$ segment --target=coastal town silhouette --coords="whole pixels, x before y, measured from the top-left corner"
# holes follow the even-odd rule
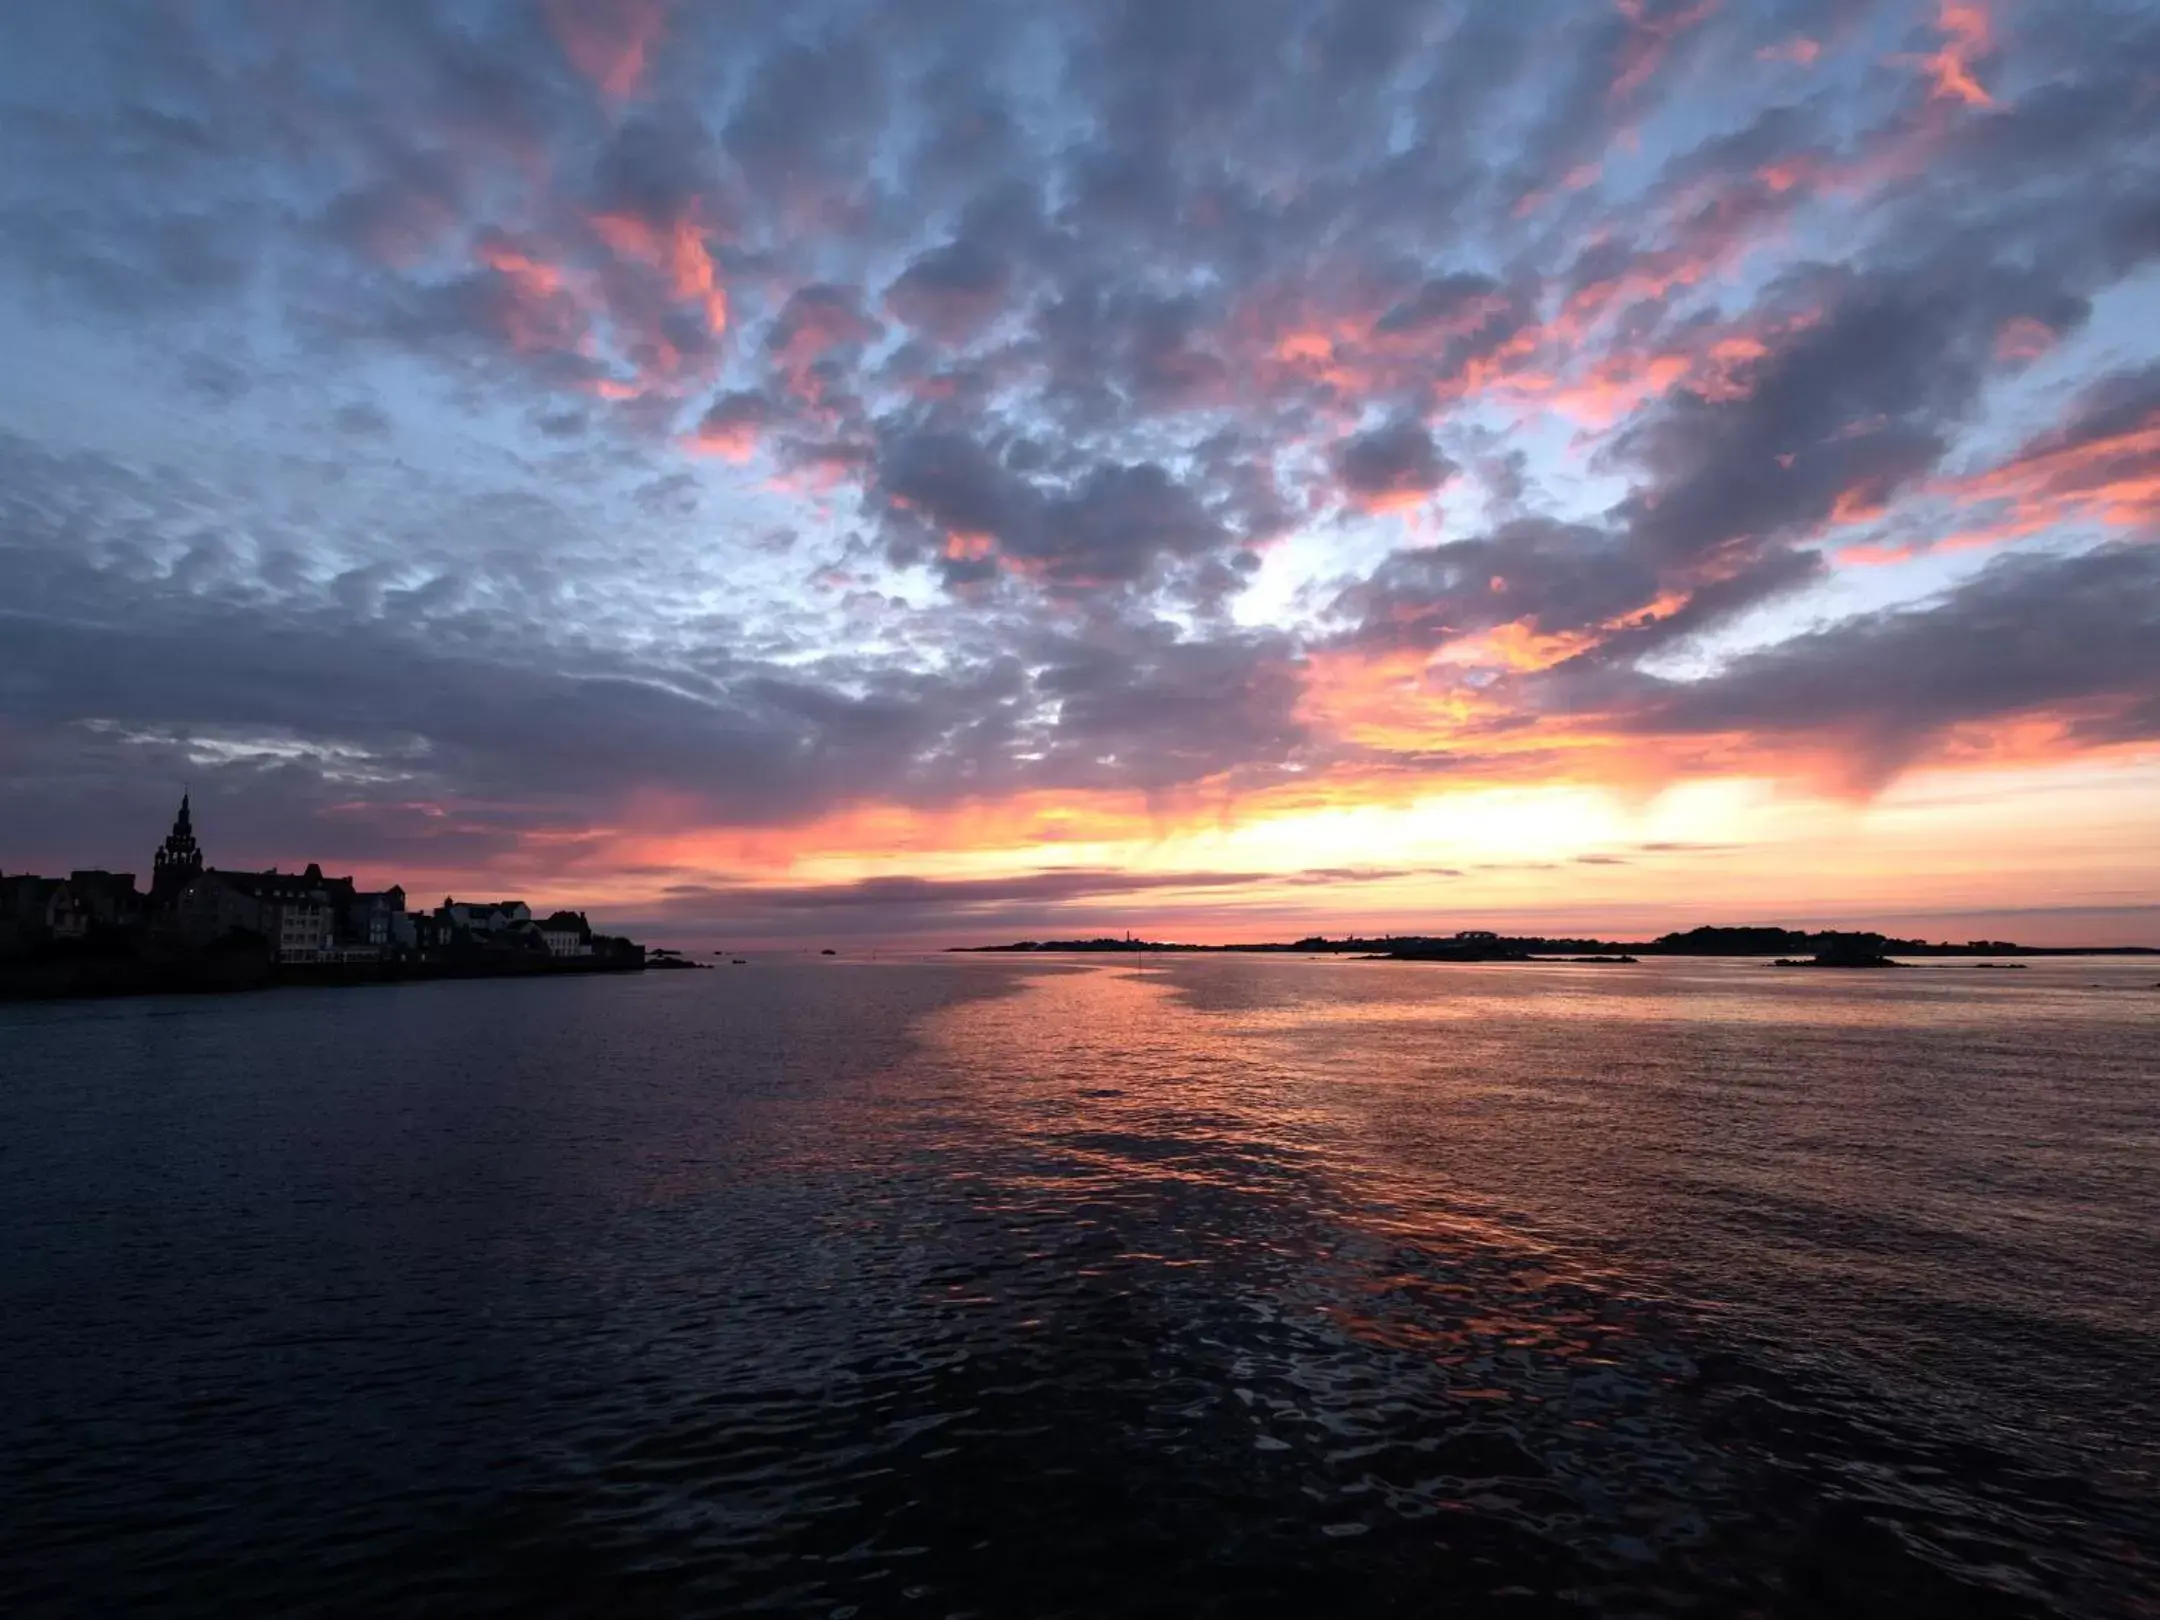
[[[402,885],[363,890],[351,876],[329,876],[312,861],[301,871],[227,869],[210,865],[197,835],[191,796],[184,792],[169,832],[152,856],[150,888],[140,890],[134,872],[78,868],[61,877],[0,873],[0,996],[64,996],[251,989],[283,984],[360,984],[422,979],[632,971],[648,966],[645,948],[625,938],[595,932],[583,911],[538,912],[522,899],[475,901],[446,897],[437,908],[413,907]]]

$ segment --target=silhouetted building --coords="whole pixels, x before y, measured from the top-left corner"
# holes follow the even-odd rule
[[[45,880],[31,874],[18,874],[13,876],[0,875],[0,924],[6,924],[12,929],[28,930],[32,927],[34,911],[43,905]]]
[[[81,939],[88,934],[92,918],[90,909],[67,881],[55,880],[48,891],[42,913],[42,922],[47,933],[55,940]]]
[[[204,861],[192,828],[189,796],[184,794],[173,828],[154,858],[150,903],[153,910],[166,911],[174,908],[183,890],[204,871]]]
[[[395,886],[380,892],[357,892],[343,902],[341,925],[343,937],[353,943],[371,945],[384,952],[397,947],[411,947],[413,940],[406,909],[406,898],[402,886]]]
[[[145,898],[137,889],[135,874],[78,868],[62,879],[23,874],[0,879],[0,950],[34,949],[50,941],[82,941],[94,933],[115,936],[142,926]],[[194,848],[185,796],[172,838],[167,841],[183,871],[189,858],[199,865],[200,855]],[[159,855],[161,872],[167,864],[166,855]]]
[[[539,929],[550,955],[558,957],[585,957],[593,954],[592,935],[585,914],[560,911],[540,922]]]
[[[516,900],[493,902],[458,902],[447,896],[437,915],[451,928],[469,930],[476,933],[494,933],[508,930],[519,924],[532,922],[531,908],[524,902]]]
[[[94,926],[118,926],[133,919],[111,882],[117,875],[86,870],[66,879],[51,879],[29,874],[0,879],[0,944],[10,949],[32,947],[47,941],[71,941],[86,938]],[[133,897],[132,877],[126,878],[126,894]]]
[[[291,963],[345,962],[374,959],[382,954],[381,947],[369,941],[339,937],[339,918],[351,915],[356,894],[350,878],[328,878],[312,863],[303,873],[204,871],[184,888],[178,906],[184,938],[200,948],[238,931],[260,935],[276,961]]]
[[[87,913],[91,924],[104,928],[125,928],[140,922],[143,897],[137,892],[134,873],[115,873],[97,869],[72,871],[67,881],[76,901]]]

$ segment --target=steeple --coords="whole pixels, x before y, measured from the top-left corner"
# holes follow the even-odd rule
[[[150,896],[153,908],[168,909],[175,903],[181,890],[204,869],[204,861],[193,832],[189,796],[185,792],[171,832],[154,857]]]

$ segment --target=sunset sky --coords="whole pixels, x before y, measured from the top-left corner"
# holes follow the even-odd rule
[[[413,892],[576,904],[658,940],[959,942],[1124,929],[1195,940],[1475,926],[1633,933],[1702,922],[1881,923],[1935,937],[2160,942],[2160,4],[2112,0],[908,0],[109,0],[9,8],[0,97],[0,870],[147,869],[184,784],[214,866],[322,865]]]

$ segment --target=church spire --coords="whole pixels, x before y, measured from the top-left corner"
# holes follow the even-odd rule
[[[204,870],[204,861],[192,829],[190,797],[185,791],[171,832],[154,857],[151,899],[154,907],[168,908],[176,902],[181,890]]]

